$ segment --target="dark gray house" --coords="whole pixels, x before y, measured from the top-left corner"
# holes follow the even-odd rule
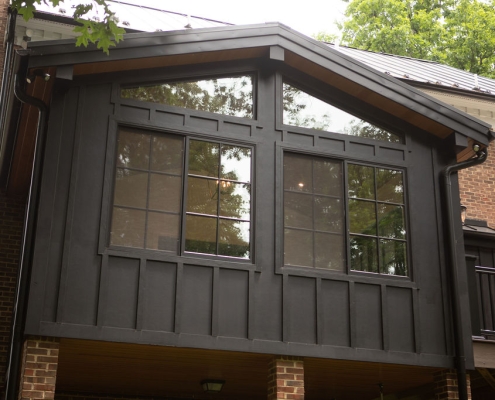
[[[17,330],[14,339],[8,396],[14,396],[19,381],[22,398],[77,398],[166,398],[309,399],[453,399],[459,385],[461,399],[470,391],[467,371],[474,368],[471,317],[456,171],[484,162],[492,134],[489,125],[285,26],[275,23],[128,35],[108,56],[93,48],[75,48],[72,41],[36,42],[17,61],[17,95],[25,103],[9,134],[17,135],[6,185],[21,191],[31,186],[23,269]],[[209,383],[224,388],[215,394],[203,391]],[[29,168],[29,155],[36,146],[33,174]]]

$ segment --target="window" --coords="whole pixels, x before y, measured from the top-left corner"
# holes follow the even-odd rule
[[[351,163],[319,157],[287,153],[284,156],[284,265],[326,269],[344,272],[346,268],[346,252],[349,256],[348,265],[351,270],[403,276],[408,276],[403,172],[399,170]],[[348,225],[346,230],[345,210],[348,214]],[[344,249],[347,241],[349,248],[349,253]],[[345,182],[347,187],[347,196],[344,195]]]
[[[198,140],[170,134],[155,133],[131,129],[121,129],[118,135],[112,220],[110,238],[110,245],[161,250],[175,253],[188,252],[249,259],[251,254],[251,169],[252,149],[248,147]]]
[[[354,116],[319,99],[287,83],[283,83],[283,123],[289,125],[350,135],[395,143],[401,143],[401,138],[397,135]]]
[[[253,88],[253,77],[248,75],[216,78],[173,82],[168,82],[150,85],[130,86],[121,90],[121,97],[131,99],[156,103],[209,112],[217,113],[232,116],[250,118],[254,117],[253,105],[254,101]]]

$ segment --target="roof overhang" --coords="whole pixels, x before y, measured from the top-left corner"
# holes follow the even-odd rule
[[[269,23],[257,25],[236,26],[152,33],[130,34],[106,55],[94,46],[75,48],[73,40],[67,40],[31,43],[29,47],[29,68],[73,66],[74,76],[129,70],[187,64],[266,57],[276,59],[317,78],[368,103],[400,118],[442,139],[457,133],[485,147],[492,138],[489,125],[429,96],[399,80],[379,72],[344,54],[278,23]]]

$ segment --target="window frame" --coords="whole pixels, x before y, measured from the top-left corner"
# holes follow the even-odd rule
[[[100,231],[98,246],[98,254],[128,257],[131,252],[134,257],[143,259],[185,263],[192,262],[197,265],[259,271],[259,267],[256,262],[255,207],[256,192],[255,171],[256,143],[249,141],[243,141],[236,138],[230,138],[206,135],[185,130],[166,129],[155,125],[143,125],[115,119],[110,117],[109,132],[107,142],[105,169],[105,178],[107,182],[104,186]],[[110,243],[110,235],[112,228],[112,212],[114,204],[115,178],[117,168],[118,136],[121,128],[135,130],[141,130],[150,134],[162,134],[175,135],[182,138],[184,142],[184,154],[182,162],[182,172],[179,238],[179,251],[175,253],[171,251],[116,245]],[[251,148],[251,183],[250,228],[250,257],[246,259],[236,257],[189,252],[184,250],[185,236],[184,230],[186,215],[185,209],[187,197],[187,165],[189,144],[189,140],[196,140],[242,147]]]
[[[278,186],[276,193],[276,224],[275,228],[276,266],[276,273],[285,275],[286,274],[305,277],[318,277],[322,278],[329,277],[334,280],[375,282],[380,281],[389,282],[393,281],[395,286],[414,287],[414,269],[411,254],[412,243],[408,201],[408,180],[407,165],[403,165],[373,160],[364,160],[356,157],[319,151],[302,147],[297,147],[286,145],[278,145],[276,153],[276,179]],[[284,190],[283,186],[284,178],[284,157],[286,153],[311,156],[342,162],[343,174],[344,227],[343,229],[345,258],[343,271],[337,271],[329,269],[302,266],[284,265]],[[398,170],[403,173],[404,197],[404,222],[406,233],[406,255],[408,274],[407,276],[385,274],[351,269],[350,262],[350,234],[348,184],[348,164],[361,165],[376,168],[381,168]]]

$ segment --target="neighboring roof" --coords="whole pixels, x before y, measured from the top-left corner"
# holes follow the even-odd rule
[[[151,32],[166,31],[190,28],[194,29],[233,25],[228,23],[200,17],[174,12],[164,10],[159,8],[149,7],[118,0],[107,0],[109,7],[116,15],[118,25],[126,29],[130,29],[134,31]],[[53,7],[43,3],[37,5],[37,10],[43,13],[65,17],[72,17],[73,12],[72,8],[77,4],[81,2],[80,0],[65,0],[57,7]],[[97,20],[102,16],[96,9],[87,14],[92,19]]]
[[[483,236],[490,237],[495,240],[495,229],[488,227],[487,222],[479,220],[469,220],[468,218],[463,226],[463,230],[465,234],[469,234],[477,236]]]
[[[384,53],[379,53],[326,43],[330,47],[358,60],[371,67],[381,72],[410,83],[415,82],[433,85],[440,89],[450,89],[463,90],[495,96],[495,80],[480,76],[436,62]]]

